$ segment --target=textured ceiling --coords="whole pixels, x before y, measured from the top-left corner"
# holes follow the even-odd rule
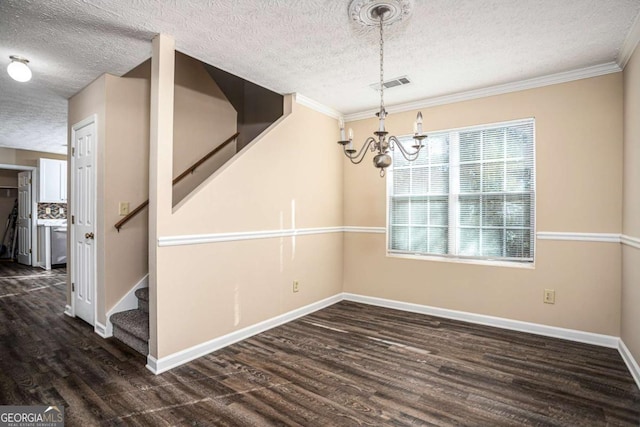
[[[347,0],[56,0],[0,0],[0,63],[5,69],[11,53],[28,57],[34,76],[31,82],[22,84],[12,81],[3,69],[0,73],[0,146],[65,153],[67,99],[104,72],[121,75],[151,56],[150,40],[157,33],[166,33],[175,37],[178,50],[280,93],[297,92],[346,114],[374,108],[379,96],[369,85],[378,79],[377,32],[355,27],[349,20]],[[385,78],[409,75],[413,84],[386,92],[386,101],[389,105],[526,79],[615,61],[640,9],[640,0],[414,0],[412,17],[387,29],[385,60]]]

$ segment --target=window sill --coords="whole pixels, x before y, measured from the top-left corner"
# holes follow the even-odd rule
[[[449,263],[466,264],[487,266],[494,267],[501,267],[522,269],[535,270],[535,263],[524,263],[505,261],[498,261],[460,258],[419,255],[404,254],[392,253],[387,251],[386,256],[392,258],[410,259],[412,260],[442,262]]]

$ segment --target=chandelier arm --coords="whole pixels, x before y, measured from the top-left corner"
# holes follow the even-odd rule
[[[420,144],[416,150],[412,152],[408,151],[403,145],[394,135],[388,138],[391,150],[397,146],[399,150],[403,156],[407,161],[414,161],[418,157],[421,150],[424,146],[423,144]]]
[[[350,160],[354,164],[358,164],[362,162],[365,156],[367,151],[370,147],[372,143],[375,143],[375,139],[372,137],[368,137],[358,153],[350,155],[346,150],[346,149],[343,145],[343,150],[345,154]]]
[[[407,156],[416,157],[418,156],[421,150],[421,149],[425,147],[425,145],[421,143],[416,150],[412,152],[408,151],[398,139],[394,136],[390,136],[389,139],[390,146],[393,147],[397,146],[400,150],[400,151],[405,157],[408,160]]]

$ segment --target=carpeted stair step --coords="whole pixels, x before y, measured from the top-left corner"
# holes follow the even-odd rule
[[[146,288],[142,288],[138,289],[135,291],[135,295],[138,299],[138,308],[143,311],[147,313],[149,313],[149,289],[148,287]]]
[[[114,314],[110,317],[113,327],[113,336],[117,338],[132,348],[144,355],[148,355],[149,327],[149,314],[139,309],[135,309]]]

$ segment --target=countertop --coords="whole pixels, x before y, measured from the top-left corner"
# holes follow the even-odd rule
[[[37,225],[40,226],[47,226],[51,227],[62,226],[66,226],[67,224],[67,219],[37,219]]]

